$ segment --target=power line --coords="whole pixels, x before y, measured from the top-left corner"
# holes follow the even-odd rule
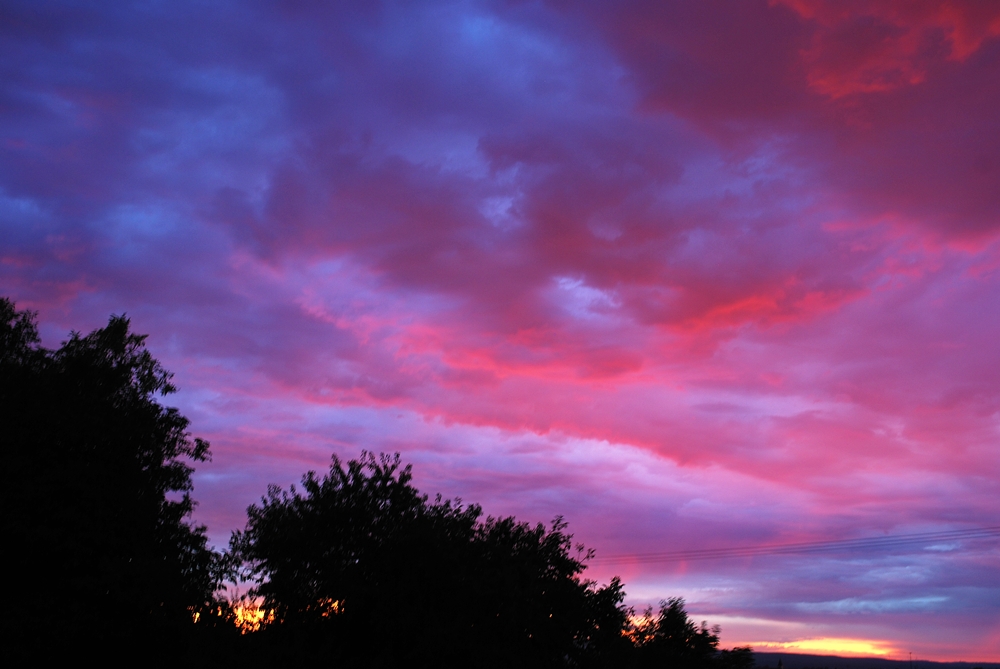
[[[594,563],[628,562],[636,563],[675,562],[743,557],[844,552],[867,550],[886,550],[913,547],[942,542],[954,542],[996,538],[1000,537],[1000,526],[918,533],[842,540],[757,545],[722,548],[673,551],[651,553],[596,556],[592,559]]]

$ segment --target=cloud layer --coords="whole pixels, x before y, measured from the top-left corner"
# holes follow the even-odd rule
[[[402,451],[423,490],[483,503],[488,512],[542,521],[563,513],[580,539],[603,555],[818,540],[998,525],[1000,491],[1000,7],[976,2],[855,3],[790,0],[740,3],[388,2],[384,3],[142,4],[112,10],[73,2],[45,8],[13,1],[0,11],[0,283],[21,308],[38,309],[47,345],[125,311],[183,390],[172,399],[213,444],[215,459],[197,473],[198,514],[219,542],[242,523],[242,510],[272,482],[284,484],[362,449]],[[723,623],[723,643],[757,642],[809,649],[823,639],[929,658],[1000,660],[998,545],[987,541],[888,554],[766,558],[682,564],[594,564],[595,579],[621,573],[637,606],[681,593],[694,613]]]

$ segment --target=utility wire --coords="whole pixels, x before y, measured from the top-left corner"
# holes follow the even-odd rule
[[[983,539],[1000,538],[1000,526],[906,534],[843,540],[806,542],[708,549],[685,550],[650,553],[595,556],[591,559],[595,563],[608,563],[619,562],[642,563],[673,562],[744,557],[844,552],[867,550],[886,550],[916,547],[945,542],[956,542]]]

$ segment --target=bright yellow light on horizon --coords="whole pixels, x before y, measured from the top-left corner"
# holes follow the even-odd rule
[[[815,638],[786,642],[753,642],[749,643],[758,651],[777,650],[819,652],[843,655],[876,656],[883,657],[903,653],[888,642],[859,639],[835,638]]]
[[[259,602],[250,600],[240,603],[233,607],[233,611],[236,625],[240,630],[242,634],[259,631],[261,627],[274,619],[274,610],[266,611],[261,607]]]

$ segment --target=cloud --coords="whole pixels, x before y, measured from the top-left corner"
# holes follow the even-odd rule
[[[308,468],[323,469],[332,451],[351,458],[363,448],[402,451],[423,490],[485,503],[487,511],[544,520],[564,512],[578,538],[606,554],[853,537],[995,524],[1000,361],[995,352],[1000,207],[996,11],[974,3],[528,3],[398,3],[365,5],[154,5],[115,10],[69,4],[42,13],[29,3],[7,3],[0,26],[0,282],[20,306],[39,310],[47,345],[125,311],[183,390],[174,398],[217,454],[198,474],[199,513],[220,543],[270,481],[287,486]],[[706,614],[822,624],[824,638],[919,640],[946,609],[954,621],[931,654],[956,658],[964,644],[996,655],[993,547],[976,544],[960,550],[865,556],[859,561],[660,565],[625,564],[622,572],[637,605],[680,593]],[[854,614],[871,626],[879,610],[878,633],[852,628]]]

